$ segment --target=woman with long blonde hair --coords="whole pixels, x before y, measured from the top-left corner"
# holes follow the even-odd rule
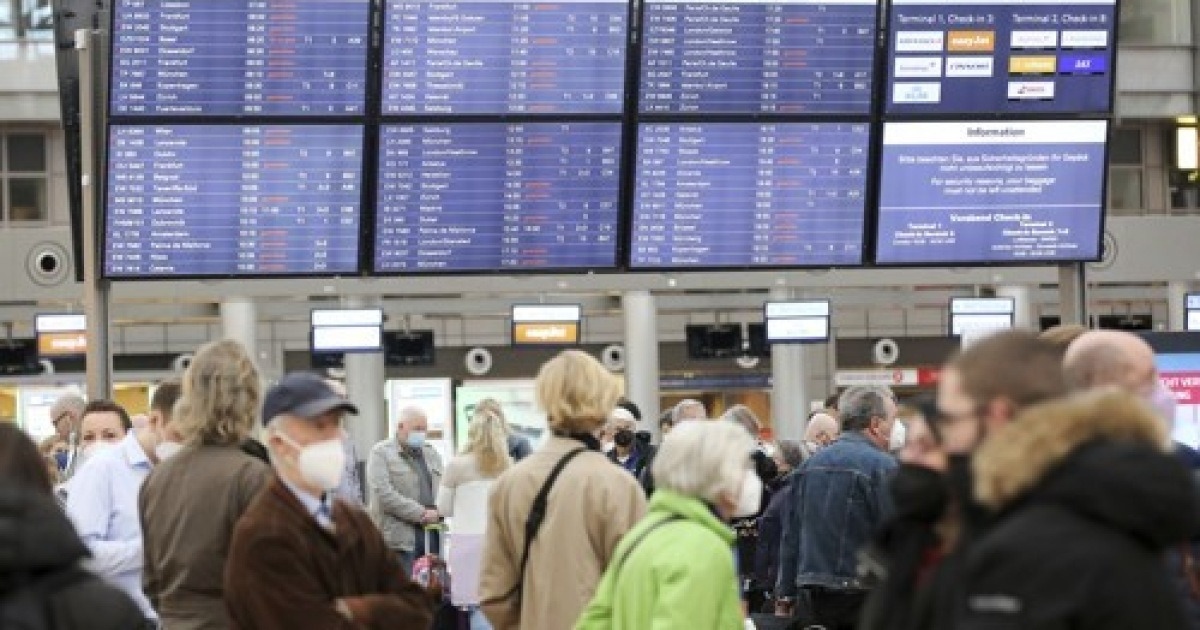
[[[181,380],[181,396],[174,408],[172,427],[181,436],[184,446],[179,452],[155,467],[143,483],[139,503],[144,542],[143,584],[146,595],[159,614],[164,630],[203,630],[230,627],[223,595],[224,569],[234,525],[271,476],[268,465],[244,453],[238,446],[247,438],[261,414],[261,378],[252,358],[237,341],[221,340],[199,348]]]
[[[450,461],[445,470],[437,501],[437,509],[444,516],[451,519],[453,541],[447,561],[455,577],[452,587],[451,598],[454,604],[471,610],[471,630],[485,630],[491,627],[478,609],[478,582],[484,532],[488,518],[487,511],[488,496],[495,479],[511,467],[513,463],[508,447],[509,431],[499,406],[493,402],[477,405],[472,415],[466,443],[461,454]]]

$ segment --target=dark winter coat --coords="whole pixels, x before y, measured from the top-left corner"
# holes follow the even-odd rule
[[[123,592],[80,568],[80,562],[89,556],[89,552],[52,496],[38,494],[27,490],[5,486],[0,489],[0,628],[21,628],[20,617],[40,619],[42,610],[51,612],[50,627],[54,630],[139,630],[153,627],[144,617],[139,607]],[[35,583],[42,588],[36,597],[28,587]]]
[[[1164,550],[1189,538],[1197,526],[1197,497],[1190,473],[1162,446],[1165,437],[1161,421],[1149,414],[1115,408],[1112,414],[1080,414],[1026,415],[994,437],[977,453],[974,464],[977,498],[1000,515],[994,526],[976,542],[965,562],[965,590],[959,630],[1054,630],[1072,628],[1127,630],[1134,628],[1173,630],[1186,627],[1181,604],[1164,569]]]

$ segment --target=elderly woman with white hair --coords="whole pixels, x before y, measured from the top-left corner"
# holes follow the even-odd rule
[[[731,422],[712,423],[685,423],[674,430],[664,441],[652,468],[659,487],[650,502],[648,515],[621,541],[593,600],[577,624],[575,630],[710,629],[735,630],[745,627],[733,558],[734,531],[727,524],[735,517],[758,512],[762,486],[749,457],[755,445],[746,431]]]

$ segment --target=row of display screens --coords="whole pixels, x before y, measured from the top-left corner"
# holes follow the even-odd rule
[[[110,129],[103,271],[111,278],[380,274],[596,270],[720,269],[857,266],[869,261],[882,265],[951,265],[1089,260],[1098,257],[1103,219],[1107,121],[891,122],[882,126],[882,150],[872,155],[870,123],[756,123],[721,122],[647,123],[638,125],[629,203],[622,203],[622,125],[610,122],[385,124],[369,139],[362,125],[112,125]]]
[[[365,116],[376,111],[386,116],[618,114],[625,110],[632,5],[626,0],[386,0],[377,33],[371,29],[373,0],[114,0],[110,111],[116,118],[224,116]],[[1111,112],[1116,0],[891,0],[886,52],[877,52],[877,0],[646,0],[638,34],[637,111],[642,114],[776,114],[867,115],[873,110],[876,54],[887,55],[886,113],[899,115],[1100,114]]]

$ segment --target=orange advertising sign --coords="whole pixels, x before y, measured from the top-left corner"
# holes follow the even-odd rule
[[[527,322],[513,324],[513,342],[517,345],[573,345],[579,343],[579,322]]]
[[[38,354],[43,357],[64,356],[78,356],[86,353],[87,347],[87,337],[85,332],[47,332],[38,334]]]

